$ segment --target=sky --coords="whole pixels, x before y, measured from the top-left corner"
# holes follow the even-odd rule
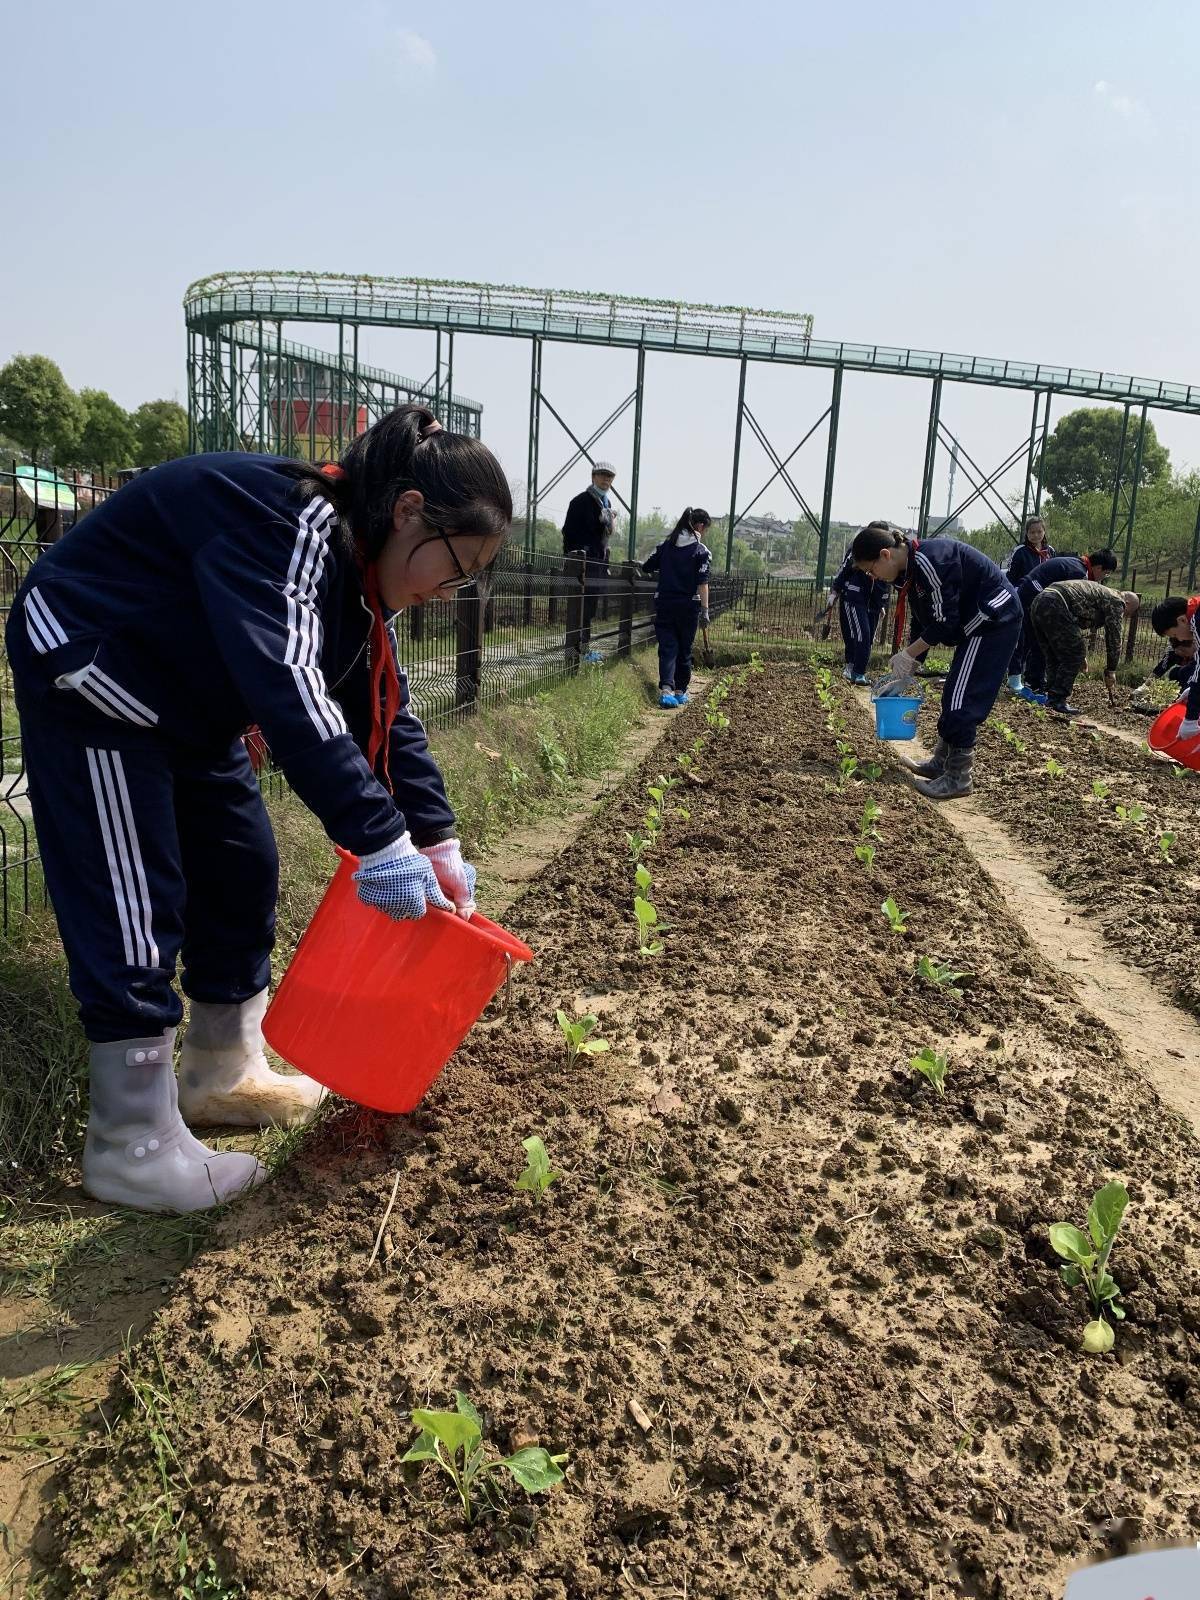
[[[0,254],[0,363],[17,351],[52,355],[73,385],[106,388],[124,405],[185,393],[183,290],[217,269],[298,268],[480,280],[811,312],[815,336],[1083,366],[1180,381],[1200,381],[1200,322],[1193,313],[1198,248],[1200,8],[1170,0],[1055,0],[802,3],[696,0],[420,5],[403,0],[212,0],[202,9],[159,0],[45,0],[6,11],[5,57],[30,69],[4,73],[7,247]],[[647,360],[641,504],[674,515],[687,504],[728,511],[737,364],[655,354]],[[910,521],[919,493],[929,393],[921,380],[846,375],[833,506],[835,519]],[[458,337],[455,385],[484,403],[484,432],[524,500],[529,347],[513,340]],[[582,438],[634,387],[634,354],[556,346],[545,351],[544,392]],[[996,466],[1029,430],[1030,397],[957,385],[946,389],[941,415],[981,465]],[[751,366],[747,400],[784,456],[828,404],[828,372]],[[377,330],[361,344],[363,359],[422,379],[433,369],[433,335]],[[1155,415],[1175,465],[1200,465],[1200,419]],[[796,457],[796,478],[810,503],[820,506],[824,429]],[[771,473],[758,445],[744,445],[739,511]],[[628,489],[632,414],[602,443]],[[542,431],[544,481],[573,448],[548,416]],[[791,519],[796,507],[778,482],[754,508]],[[555,515],[587,480],[575,473],[543,508]],[[946,504],[944,458],[933,506]],[[324,344],[321,332],[297,327],[292,336]]]

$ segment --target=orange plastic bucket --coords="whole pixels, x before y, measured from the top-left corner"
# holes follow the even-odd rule
[[[1186,703],[1178,701],[1165,709],[1156,719],[1148,733],[1147,740],[1152,749],[1168,755],[1186,767],[1200,771],[1200,735],[1182,742],[1178,737],[1178,730],[1186,714]]]
[[[434,909],[418,920],[396,920],[360,902],[352,878],[358,859],[339,850],[342,860],[268,1008],[262,1029],[267,1042],[289,1064],[351,1101],[386,1112],[408,1112],[416,1106],[493,997],[506,976],[509,960],[530,961],[534,953],[522,942],[478,913],[469,920]]]

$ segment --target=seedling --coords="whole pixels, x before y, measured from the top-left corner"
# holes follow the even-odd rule
[[[730,719],[718,710],[707,711],[705,721],[716,733],[722,733],[727,730],[730,725]]]
[[[1089,1353],[1105,1353],[1113,1348],[1115,1335],[1106,1315],[1120,1321],[1126,1314],[1118,1302],[1121,1291],[1108,1271],[1108,1262],[1129,1198],[1123,1185],[1114,1181],[1102,1187],[1093,1198],[1087,1214],[1087,1236],[1068,1222],[1049,1226],[1049,1240],[1054,1251],[1068,1263],[1060,1269],[1063,1281],[1069,1287],[1084,1286],[1087,1292],[1093,1316],[1083,1329],[1082,1348]]]
[[[893,897],[888,897],[883,903],[881,909],[889,923],[890,930],[896,934],[903,934],[907,932],[905,925],[911,913],[901,911]]]
[[[1109,786],[1102,780],[1098,779],[1094,779],[1092,783],[1092,791],[1095,798],[1102,800],[1108,798],[1110,791]]]
[[[947,963],[937,961],[926,956],[921,956],[918,961],[915,976],[943,990],[957,998],[962,998],[962,990],[959,986],[960,980],[970,976],[969,973],[955,970]]]
[[[633,904],[639,939],[639,954],[645,957],[653,957],[661,953],[664,947],[662,941],[655,937],[655,933],[661,930],[656,909],[652,902],[640,894],[635,894]]]
[[[855,859],[865,866],[868,871],[872,869],[876,852],[874,844],[862,843],[855,847],[854,852]]]
[[[1044,770],[1047,776],[1053,779],[1061,779],[1065,774],[1066,768],[1054,758],[1051,757],[1046,760]]]
[[[864,840],[878,837],[878,831],[875,825],[882,814],[882,806],[873,799],[868,799],[864,805],[862,817],[860,821],[860,838]]]
[[[851,753],[842,756],[839,762],[839,773],[838,786],[839,790],[843,790],[858,770],[859,765],[857,757]]]
[[[944,1082],[948,1069],[948,1062],[945,1056],[927,1046],[911,1058],[910,1067],[928,1080],[939,1094],[944,1094]]]
[[[473,1514],[472,1494],[476,1481],[486,1493],[487,1475],[503,1469],[529,1494],[543,1492],[563,1481],[562,1465],[569,1459],[566,1454],[552,1455],[541,1446],[527,1446],[507,1457],[486,1461],[482,1419],[465,1393],[455,1391],[455,1411],[413,1410],[411,1417],[419,1435],[401,1461],[435,1462],[450,1476],[462,1504],[465,1520],[471,1522]]]
[[[868,761],[860,764],[859,775],[868,782],[876,782],[882,775],[883,767],[877,763]]]
[[[1122,825],[1131,828],[1144,826],[1147,816],[1145,808],[1137,801],[1128,806],[1117,803],[1115,807],[1115,812]]]
[[[580,1055],[593,1055],[606,1052],[611,1048],[609,1042],[603,1039],[590,1037],[598,1024],[598,1018],[590,1013],[579,1019],[572,1019],[562,1010],[557,1010],[556,1017],[565,1041],[566,1053],[566,1065],[571,1066]],[[638,866],[638,875],[645,873],[648,883],[649,874],[644,867]]]
[[[991,718],[990,722],[1005,742],[1011,746],[1019,755],[1026,752],[1026,745],[1009,725],[996,718]]]
[[[563,1175],[551,1169],[549,1158],[543,1142],[539,1136],[531,1136],[521,1141],[527,1157],[527,1165],[516,1180],[515,1187],[518,1191],[526,1190],[532,1192],[536,1200],[540,1200],[546,1189]]]
[[[1158,847],[1163,860],[1169,864],[1173,864],[1170,852],[1175,843],[1176,835],[1172,832],[1165,832],[1158,839]]]

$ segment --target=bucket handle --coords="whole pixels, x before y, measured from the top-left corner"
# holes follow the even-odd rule
[[[470,919],[460,919],[465,927],[482,939],[498,947],[510,958],[524,962],[534,960],[534,952],[522,941],[477,911]],[[353,864],[359,859],[352,853],[340,846],[335,846],[336,853],[342,862]],[[458,914],[430,906],[425,915],[436,917],[454,917]]]

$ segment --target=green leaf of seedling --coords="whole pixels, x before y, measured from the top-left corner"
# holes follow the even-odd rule
[[[467,1395],[461,1391],[455,1390],[455,1402],[458,1413],[473,1423],[479,1434],[482,1438],[483,1425],[481,1416]]]
[[[1072,1288],[1077,1287],[1084,1281],[1082,1269],[1076,1265],[1065,1265],[1060,1268],[1062,1280],[1065,1285]]]
[[[944,1083],[949,1064],[946,1057],[930,1047],[924,1047],[918,1054],[911,1058],[909,1067],[925,1076],[939,1094],[945,1094]]]
[[[1097,1319],[1087,1323],[1083,1331],[1082,1347],[1086,1353],[1107,1353],[1113,1348],[1115,1337],[1112,1327],[1102,1319]]]
[[[902,912],[893,897],[888,897],[883,903],[881,909],[883,913],[887,918],[892,932],[902,934],[906,932],[905,925],[911,913]]]
[[[654,905],[642,896],[638,894],[633,900],[635,916],[640,926],[645,930],[656,926],[658,922],[658,916]]]
[[[562,1174],[551,1169],[550,1162],[543,1142],[539,1136],[530,1136],[522,1141],[522,1147],[526,1152],[528,1163],[516,1181],[515,1189],[531,1191],[539,1199],[549,1185],[560,1178]]]
[[[478,1421],[457,1411],[437,1411],[415,1410],[411,1414],[412,1421],[422,1432],[423,1437],[427,1435],[439,1442],[452,1454],[460,1449],[469,1450],[479,1441],[480,1429]],[[415,1449],[421,1447],[422,1439],[418,1439]]]
[[[643,895],[651,888],[653,879],[650,872],[645,866],[638,864],[635,873],[635,879],[638,888]]]
[[[1108,1304],[1106,1308],[1111,1315],[1118,1320],[1124,1320],[1126,1315],[1125,1310],[1114,1300]]]
[[[1052,1249],[1061,1257],[1078,1265],[1089,1267],[1094,1263],[1095,1255],[1088,1239],[1079,1229],[1068,1223],[1056,1223],[1049,1227],[1049,1239]]]
[[[527,1493],[534,1494],[545,1491],[563,1481],[564,1475],[560,1465],[568,1459],[566,1455],[551,1456],[549,1452],[540,1446],[530,1446],[522,1449],[496,1463],[497,1467],[504,1467]]]
[[[437,1447],[437,1438],[427,1430],[423,1430],[410,1448],[401,1458],[401,1462],[432,1460],[439,1459]]]
[[[1089,1231],[1099,1249],[1115,1236],[1120,1226],[1129,1198],[1127,1191],[1120,1182],[1111,1182],[1100,1189],[1094,1197],[1089,1208],[1087,1220]]]

